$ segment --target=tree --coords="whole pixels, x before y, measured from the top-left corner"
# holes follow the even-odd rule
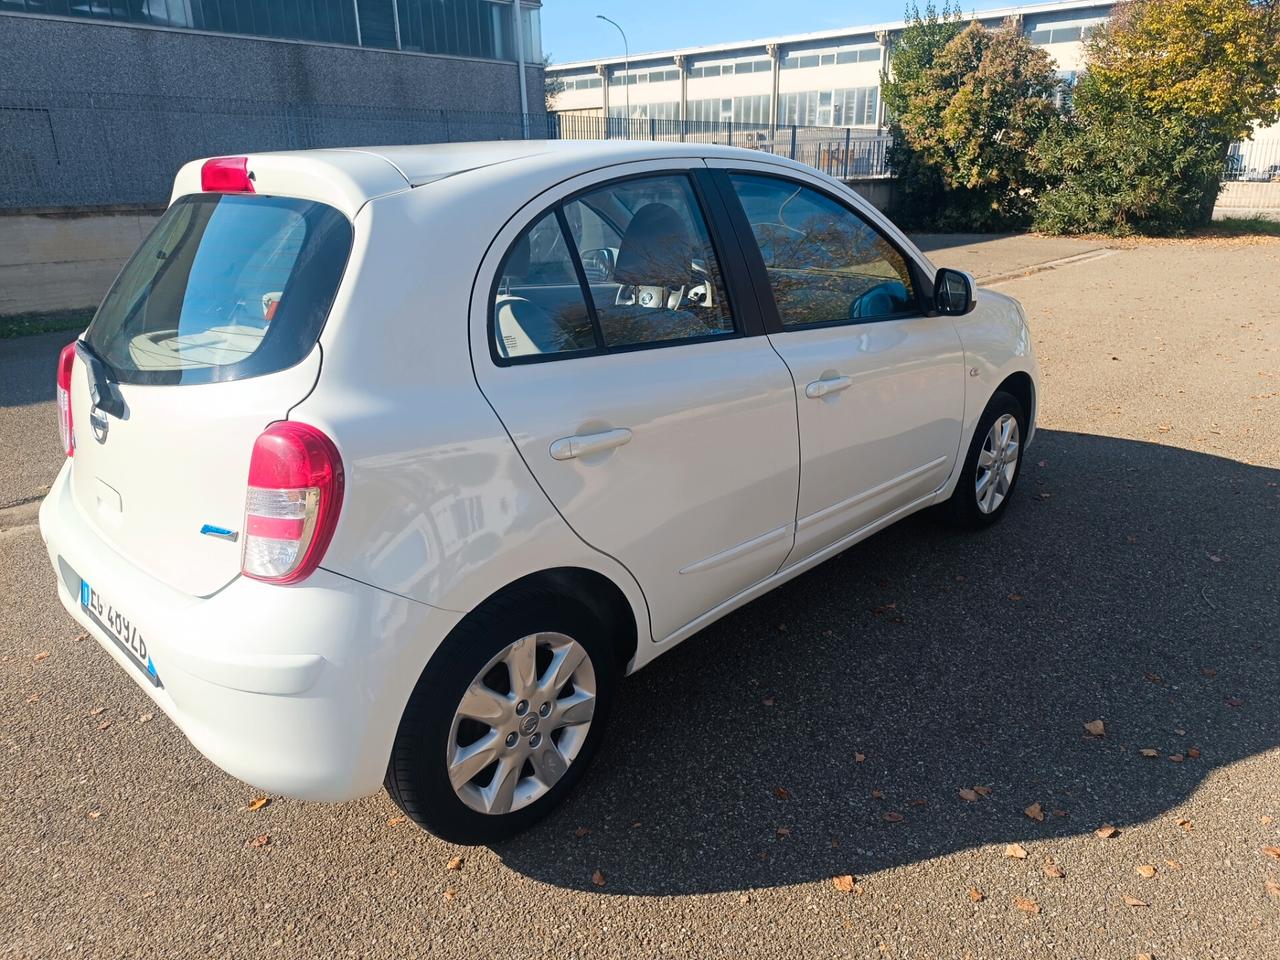
[[[565,90],[565,82],[560,76],[549,73],[547,69],[553,63],[549,55],[542,62],[544,82],[544,106],[547,113],[555,111],[555,104],[557,97]]]
[[[1031,218],[1035,193],[1043,182],[1033,158],[1036,142],[1059,118],[1052,97],[1059,83],[1051,61],[1010,23],[992,32],[975,22],[954,33],[940,50],[929,44],[944,34],[940,20],[909,47],[907,76],[896,71],[886,101],[896,105],[892,132],[903,147],[893,159],[908,163],[904,170],[895,165],[902,202],[895,212],[912,224],[947,228],[990,229],[1025,225]]]
[[[1273,123],[1280,114],[1280,0],[1137,0],[1118,9],[1111,23],[1095,31],[1086,44],[1086,73],[1074,96],[1074,111],[1062,129],[1044,137],[1036,153],[1042,174],[1058,181],[1041,199],[1036,224],[1053,232],[1179,233],[1210,220],[1230,143],[1249,135],[1254,122]]]

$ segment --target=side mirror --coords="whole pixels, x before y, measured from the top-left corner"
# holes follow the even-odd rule
[[[582,251],[581,258],[583,269],[589,281],[607,281],[612,278],[615,265],[615,254],[612,248],[599,248]]]
[[[973,310],[976,303],[974,278],[966,272],[948,268],[941,268],[936,275],[934,283],[934,303],[936,312],[940,315],[953,316],[962,316]]]

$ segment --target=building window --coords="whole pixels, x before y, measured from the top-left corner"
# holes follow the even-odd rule
[[[881,50],[879,46],[860,49],[839,51],[836,55],[835,63],[840,64],[848,64],[864,62],[879,62],[881,58]]]
[[[878,87],[870,86],[829,91],[809,91],[780,94],[778,122],[785,125],[812,126],[839,126],[872,125],[877,123]]]
[[[1079,26],[1042,28],[1029,33],[1029,38],[1032,43],[1040,45],[1081,41],[1083,27]]]

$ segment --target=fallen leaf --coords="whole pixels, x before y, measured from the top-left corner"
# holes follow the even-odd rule
[[[855,752],[854,758],[856,763],[863,763],[866,759],[865,754],[859,752]]]
[[[1268,895],[1272,897],[1280,897],[1280,882],[1268,877],[1265,882],[1265,889]]]
[[[1122,899],[1126,906],[1133,908],[1145,908],[1149,906],[1149,904],[1135,897],[1128,895],[1123,895]]]
[[[90,634],[86,632],[82,632],[73,637],[73,640],[77,642],[89,639]]]
[[[33,661],[38,663],[43,661],[50,656],[50,651],[45,650],[39,652],[33,657]]]
[[[1214,678],[1217,674],[1217,670],[1214,668],[1206,667],[1201,669],[1203,675],[1208,678]]]
[[[971,802],[976,802],[979,795],[976,791],[966,788],[961,788],[958,792],[961,799]]]
[[[1144,678],[1153,683],[1157,684],[1161,684],[1163,681],[1161,676],[1157,674],[1149,672],[1144,673]]]
[[[446,863],[446,870],[457,871],[461,870],[464,860],[462,856],[455,856]]]
[[[871,797],[874,799],[883,799],[884,797],[883,791],[879,789],[873,789],[871,792]]]
[[[1022,595],[1016,593],[1012,593],[1008,595],[1008,600],[1015,602],[1021,601],[1023,599]]]
[[[1012,902],[1013,906],[1017,909],[1024,912],[1032,914],[1039,914],[1041,909],[1038,903],[1034,899],[1018,896],[1014,896]]]
[[[1109,839],[1115,837],[1118,832],[1117,828],[1109,824],[1104,824],[1095,830],[1095,835],[1103,839]]]
[[[1147,879],[1153,878],[1156,874],[1157,870],[1153,865],[1144,865],[1146,864],[1135,867],[1135,872],[1140,876]]]
[[[1137,954],[1135,960],[1154,960],[1153,954],[1148,953],[1141,953]]]
[[[750,896],[744,893],[739,896],[739,902],[742,904],[746,904],[750,902]]]
[[[1231,697],[1226,699],[1227,705],[1233,707],[1238,707],[1243,704],[1243,700],[1237,697]]]
[[[922,807],[927,805],[927,800],[923,798],[918,798],[910,801],[911,805],[917,807]]]
[[[1273,823],[1275,818],[1271,815],[1261,815],[1260,820],[1261,824],[1265,826],[1269,826]]]
[[[1068,816],[1067,810],[1055,808],[1052,812],[1055,817],[1060,818],[1064,818]]]
[[[269,797],[264,796],[255,798],[249,802],[246,808],[249,811],[257,811],[270,804],[271,800]]]
[[[853,891],[855,882],[853,875],[841,875],[833,878],[833,884],[836,890],[842,892],[849,893]]]
[[[968,898],[975,903],[981,902],[985,896],[981,890],[975,887],[971,887],[968,891]]]
[[[1179,861],[1171,859],[1166,859],[1165,862],[1168,867],[1173,870],[1181,870],[1182,866]]]
[[[269,834],[261,834],[247,841],[246,846],[254,848],[260,848],[268,845],[271,841]]]
[[[791,828],[783,826],[776,828],[775,833],[778,838],[789,838],[792,832]]]
[[[606,884],[606,878],[604,872],[597,868],[591,875],[591,881],[594,886],[599,887],[604,887]]]
[[[1040,802],[1036,802],[1025,808],[1024,813],[1027,817],[1037,822],[1043,822],[1045,818]]]
[[[1005,847],[1003,854],[1004,858],[1021,859],[1025,859],[1028,855],[1026,850],[1020,844],[1012,843]]]
[[[386,822],[388,827],[394,827],[406,822],[408,818],[402,815],[400,816],[396,816],[389,818]]]
[[[1139,751],[1143,757],[1151,758],[1155,758],[1159,756],[1159,751],[1152,748],[1144,748]]]
[[[89,713],[89,715],[94,717],[98,716],[103,713],[107,708],[100,706],[92,709]]]
[[[1046,877],[1054,879],[1061,879],[1065,877],[1065,872],[1060,866],[1055,863],[1046,863],[1043,867],[1043,872]]]
[[[87,813],[88,818],[96,820],[101,817],[101,811],[91,811]]]
[[[770,707],[774,706],[776,702],[775,698],[771,697],[763,698],[762,703],[765,706]]]
[[[1280,860],[1280,847],[1276,846],[1264,846],[1261,851],[1266,855],[1275,859]]]
[[[1176,821],[1178,826],[1187,832],[1191,832],[1194,828],[1193,821],[1185,818],[1181,818]]]
[[[111,726],[111,720],[105,720],[99,724],[97,729],[100,731],[104,731]]]
[[[1168,759],[1175,763],[1182,763],[1184,759],[1183,754],[1171,754]]]
[[[1090,735],[1096,737],[1102,737],[1105,733],[1105,726],[1103,721],[1100,719],[1088,722],[1083,725],[1086,732]]]
[[[901,813],[890,811],[883,814],[882,819],[887,822],[892,823],[904,822],[905,818]]]
[[[154,717],[154,713],[146,712],[148,713],[143,713],[138,716],[137,721],[139,723],[146,723],[151,721]]]
[[[591,830],[584,826],[579,826],[574,832],[574,837],[580,839],[584,838],[590,834]]]
[[[1192,746],[1187,749],[1186,756],[1190,759],[1199,759],[1201,755],[1201,750],[1196,746]]]
[[[784,800],[789,800],[791,796],[790,791],[783,787],[778,787],[773,790],[775,796],[779,799]]]
[[[990,787],[981,785],[975,785],[973,789],[975,792],[981,796],[989,796],[992,791]]]
[[[443,896],[446,901],[453,901],[457,895],[457,891],[453,888],[448,888],[444,891]]]

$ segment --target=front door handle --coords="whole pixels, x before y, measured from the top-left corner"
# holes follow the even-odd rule
[[[550,454],[553,459],[561,461],[580,457],[622,446],[630,442],[632,438],[632,432],[624,427],[588,435],[567,437],[554,441],[550,447]]]
[[[853,384],[849,376],[839,376],[831,379],[820,379],[809,383],[804,390],[807,398],[816,399],[845,390]]]

